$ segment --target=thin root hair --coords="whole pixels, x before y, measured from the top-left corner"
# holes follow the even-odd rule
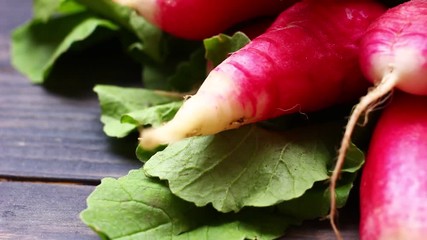
[[[306,117],[307,121],[309,118],[308,114],[307,114],[302,111],[301,110],[301,105],[299,104],[295,104],[294,106],[287,109],[278,108],[278,110],[283,111],[285,113],[286,113],[295,109],[298,108],[298,113]]]
[[[336,203],[336,185],[340,175],[340,173],[345,161],[346,154],[351,142],[351,136],[358,121],[361,115],[365,113],[365,124],[367,121],[367,115],[388,99],[399,78],[396,74],[391,73],[386,75],[376,86],[369,91],[367,95],[363,96],[355,107],[347,123],[338,153],[336,164],[330,179],[330,208],[329,219],[337,239],[343,239],[335,223],[335,218],[337,214]]]

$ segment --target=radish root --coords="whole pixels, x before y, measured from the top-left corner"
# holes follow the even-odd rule
[[[336,202],[336,185],[340,175],[340,173],[345,161],[346,154],[351,142],[351,136],[358,121],[361,115],[365,113],[364,125],[367,121],[367,115],[379,105],[382,104],[381,98],[392,92],[399,78],[392,70],[373,88],[369,92],[369,93],[361,98],[359,103],[355,107],[347,123],[340,147],[338,153],[337,161],[330,180],[330,208],[329,219],[337,239],[343,239],[339,230],[335,222],[335,216],[337,215]]]

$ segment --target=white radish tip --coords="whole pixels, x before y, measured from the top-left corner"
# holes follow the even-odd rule
[[[172,143],[188,137],[215,134],[225,130],[237,128],[249,122],[247,116],[250,115],[251,109],[244,109],[238,99],[239,86],[232,80],[230,76],[219,71],[212,71],[194,96],[185,101],[183,105],[172,120],[161,127],[148,129],[142,131],[140,141],[140,146],[145,149],[153,149],[160,145]]]
[[[166,132],[164,127],[159,127],[161,128],[152,128],[144,130],[143,131],[140,138],[139,137],[140,145],[141,147],[147,150],[152,150],[158,147],[158,146],[167,144],[172,143],[183,138],[179,136]]]
[[[229,129],[240,127],[245,121],[239,121],[242,117],[241,111],[235,110],[235,106],[233,99],[227,99],[227,101],[218,101],[217,96],[208,96],[201,94],[202,96],[195,95],[185,102],[174,118],[171,121],[160,127],[147,129],[142,131],[140,141],[140,146],[145,149],[152,150],[158,146],[175,142],[188,137],[214,134]]]

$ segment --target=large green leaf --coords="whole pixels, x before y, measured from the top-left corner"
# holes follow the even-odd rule
[[[137,110],[123,115],[121,119],[121,123],[128,123],[133,124],[136,126],[143,126],[147,125],[154,126],[159,126],[164,123],[170,120],[174,117],[176,113],[182,105],[182,101],[173,102],[157,105],[143,109]]]
[[[132,34],[123,38],[128,46],[128,51],[134,58],[143,63],[143,79],[145,88],[178,91],[184,92],[192,90],[202,82],[206,75],[204,55],[204,51],[201,47],[201,42],[197,42],[179,39],[173,37],[165,33],[153,25],[137,14],[134,10],[127,7],[116,4],[110,0],[76,0],[95,12],[96,12],[129,30]]]
[[[76,44],[88,39],[98,29],[108,29],[95,36],[97,42],[101,39],[110,37],[112,31],[116,31],[118,27],[109,21],[96,18],[87,13],[77,13],[65,16],[57,17],[47,22],[35,20],[21,26],[14,31],[12,35],[12,63],[16,68],[27,76],[31,80],[35,83],[42,83],[50,72],[56,60],[63,54],[68,51]]]
[[[196,227],[203,211],[190,211],[194,208],[192,204],[185,202],[172,195],[167,187],[146,177],[141,171],[131,171],[128,176],[123,177],[117,180],[110,178],[103,179],[101,184],[96,189],[87,200],[88,205],[88,209],[82,212],[81,216],[84,222],[96,230],[104,232],[110,239],[133,239],[137,238],[142,239],[158,239],[158,236],[170,236],[178,234]]]
[[[176,101],[149,107],[144,109],[138,110],[124,114],[121,119],[121,123],[126,125],[130,124],[134,125],[134,128],[138,127],[142,127],[147,125],[152,126],[158,126],[172,119],[182,104],[182,101]],[[140,161],[145,162],[153,155],[158,151],[164,148],[162,146],[156,149],[152,150],[147,150],[142,148],[138,145],[136,152],[137,157]]]
[[[105,85],[97,85],[94,90],[98,95],[101,108],[101,120],[104,125],[104,131],[108,136],[117,137],[124,137],[137,127],[136,123],[122,122],[121,120],[124,115],[132,112],[144,110],[153,106],[179,100],[179,97],[168,95],[167,93],[139,88],[127,88]]]
[[[315,183],[314,187],[305,192],[304,195],[299,198],[293,199],[282,203],[278,205],[280,211],[287,216],[292,217],[296,219],[315,219],[320,217],[324,217],[328,215],[330,208],[330,193],[327,182],[319,182]],[[355,173],[346,173],[341,177],[336,189],[337,208],[340,208],[344,206],[347,200],[353,185],[356,175]]]
[[[198,89],[199,87],[205,79],[207,74],[206,70],[206,61],[204,58],[204,50],[201,48],[196,48],[193,52],[189,54],[189,58],[185,60],[180,62],[176,65],[176,69],[173,75],[172,75],[167,79],[168,83],[173,91],[187,92]]]
[[[61,55],[69,51],[77,44],[88,46],[98,41],[102,41],[113,36],[119,36],[123,43],[128,49],[128,53],[140,61],[148,62],[153,64],[163,62],[167,56],[166,39],[170,39],[162,31],[149,23],[132,9],[116,4],[110,0],[35,0],[33,9],[34,15],[33,20],[17,28],[12,35],[12,62],[15,68],[20,71],[36,83],[42,83],[47,77],[53,66]],[[104,29],[104,31],[95,31],[99,29]]]
[[[103,179],[101,183],[87,199],[88,208],[81,213],[81,219],[105,239],[133,240],[138,239],[175,239],[179,240],[228,239],[273,239],[281,236],[286,228],[292,222],[268,209],[247,209],[238,214],[219,214],[209,207],[199,208],[174,196],[166,186],[158,181],[146,177],[141,170],[133,170],[128,175],[117,180],[110,178]]]
[[[329,209],[329,194],[324,183],[316,183],[314,187],[298,198],[283,202],[275,207],[263,208],[244,208],[238,213],[220,213],[215,211],[210,207],[200,208],[173,195],[165,184],[155,179],[146,177],[142,170],[133,170],[126,176],[118,179],[106,178],[87,199],[88,207],[81,214],[81,219],[104,239],[118,239],[122,240],[139,239],[167,239],[184,240],[225,239],[229,240],[238,239],[275,239],[283,234],[287,227],[291,225],[300,224],[303,220],[327,216]],[[339,206],[343,206],[347,198],[355,177],[354,173],[346,173],[341,180],[337,187],[337,201]]]
[[[151,63],[147,62],[144,64],[143,75],[144,87],[151,89],[158,89],[174,91],[187,92],[195,89],[202,83],[206,76],[206,61],[204,58],[204,50],[202,47],[200,42],[195,42],[185,41],[169,37],[166,45],[167,51],[167,55],[164,62],[158,63]]]
[[[245,206],[270,206],[281,202],[299,197],[316,182],[328,179],[328,168],[335,156],[335,140],[340,135],[341,125],[319,125],[317,126],[303,127],[284,132],[277,132],[269,131],[253,126],[244,127],[237,130],[229,131],[212,136],[196,137],[184,140],[170,145],[164,150],[156,154],[144,165],[144,169],[148,175],[157,177],[168,181],[172,192],[183,199],[193,202],[198,206],[204,206],[210,203],[220,212],[238,211]],[[355,158],[359,166],[364,157],[360,151],[356,151]]]
[[[140,51],[156,61],[163,61],[165,56],[164,47],[165,41],[164,34],[161,30],[145,20],[145,19],[137,14],[133,9],[117,4],[110,0],[75,0],[90,9],[92,11],[108,19],[130,31],[136,37],[130,45],[132,47],[135,43],[137,46],[139,51]]]
[[[182,234],[177,237],[178,240],[200,240],[209,239],[216,240],[220,239],[229,240],[242,240],[251,239],[255,240],[270,239],[276,239],[281,236],[290,225],[295,225],[300,223],[298,220],[292,219],[280,214],[273,208],[247,208],[238,213],[226,214],[213,214],[209,216],[206,216],[207,219],[214,218],[214,220],[209,220],[203,225],[191,231]]]
[[[42,21],[47,21],[50,17],[56,13],[60,7],[66,0],[34,0],[33,3],[33,15],[34,19],[38,19]]]

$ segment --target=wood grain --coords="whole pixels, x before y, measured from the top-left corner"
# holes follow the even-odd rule
[[[54,178],[99,179],[105,176],[121,176],[126,174],[128,170],[140,167],[141,163],[136,159],[133,152],[136,146],[136,139],[119,140],[109,139],[102,131],[102,126],[99,120],[100,113],[96,98],[80,99],[71,99],[49,93],[40,86],[29,85],[28,80],[18,75],[0,74],[0,175],[9,175]]]
[[[94,187],[90,186],[67,184],[38,183],[22,182],[0,182],[0,239],[4,240],[8,239],[33,240],[43,239],[44,240],[51,240],[73,239],[86,240],[99,239],[94,232],[84,225],[80,220],[78,215],[86,206],[85,198],[93,191]],[[334,239],[334,235],[330,228],[328,221],[320,221],[315,220],[305,222],[302,226],[290,228],[282,240]],[[357,223],[351,219],[343,222],[342,229],[344,239],[358,239],[357,230]]]
[[[40,178],[74,179],[79,181],[88,180],[98,180],[106,176],[118,177],[126,174],[131,169],[139,168],[141,164],[136,158],[134,152],[137,143],[136,136],[121,140],[109,139],[102,131],[102,125],[99,120],[100,114],[97,97],[91,90],[95,82],[88,79],[105,79],[106,74],[112,78],[122,77],[128,79],[125,74],[108,72],[95,68],[105,66],[110,69],[106,62],[110,59],[101,57],[102,61],[98,64],[87,64],[96,60],[83,56],[72,56],[61,59],[63,67],[55,70],[53,74],[56,78],[54,83],[46,86],[34,85],[10,66],[10,48],[9,37],[10,33],[14,28],[23,23],[31,17],[31,0],[1,0],[0,5],[2,19],[0,29],[0,176],[6,177],[13,176]],[[123,58],[112,58],[109,64],[124,63]],[[94,72],[105,72],[103,76],[94,76]],[[95,56],[90,52],[86,52],[86,56]]]
[[[62,240],[69,239],[90,240],[99,239],[95,233],[81,222],[79,218],[79,212],[86,207],[85,200],[93,189],[92,186],[71,185],[59,184],[27,183],[17,182],[0,182],[0,239],[5,240],[42,240]]]

